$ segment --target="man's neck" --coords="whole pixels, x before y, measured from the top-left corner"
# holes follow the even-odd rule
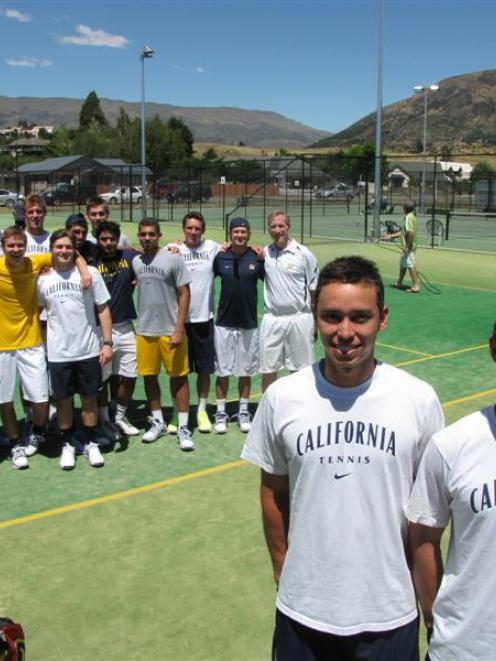
[[[237,257],[241,257],[249,250],[249,246],[237,246],[231,245],[231,250]]]

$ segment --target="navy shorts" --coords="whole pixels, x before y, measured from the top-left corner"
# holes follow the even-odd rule
[[[392,630],[377,632],[363,632],[349,636],[341,636],[318,631],[307,627],[295,621],[277,610],[272,653],[272,661],[418,661],[419,657],[418,640],[418,618],[403,626]]]
[[[200,373],[213,374],[215,370],[215,357],[214,326],[213,319],[206,322],[200,322],[186,323],[185,327],[188,340],[188,352],[190,372]]]
[[[96,396],[102,389],[102,373],[99,356],[82,360],[61,363],[55,362],[48,362],[48,367],[52,396],[55,401],[70,397],[77,393],[86,396]]]

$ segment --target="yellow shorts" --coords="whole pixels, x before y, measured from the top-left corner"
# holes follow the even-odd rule
[[[188,344],[186,336],[182,342],[177,348],[170,348],[170,336],[154,337],[149,337],[137,335],[136,338],[137,360],[137,371],[140,376],[159,375],[162,362],[166,371],[169,376],[183,376],[189,374],[188,351]]]

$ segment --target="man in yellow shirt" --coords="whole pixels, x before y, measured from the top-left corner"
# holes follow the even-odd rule
[[[385,236],[386,240],[392,240],[396,238],[400,238],[402,253],[400,259],[400,267],[398,281],[391,286],[397,289],[405,290],[410,293],[414,293],[418,294],[420,290],[419,280],[416,265],[415,253],[417,246],[417,221],[415,213],[415,204],[411,201],[406,201],[403,206],[405,217],[403,226],[400,231]],[[411,287],[407,288],[403,285],[403,281],[407,271],[407,269],[411,279]]]

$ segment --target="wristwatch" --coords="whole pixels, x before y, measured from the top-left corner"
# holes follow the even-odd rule
[[[102,344],[104,345],[102,346],[108,346],[112,348],[113,347],[113,343],[110,339],[110,341],[106,341],[104,340]]]

